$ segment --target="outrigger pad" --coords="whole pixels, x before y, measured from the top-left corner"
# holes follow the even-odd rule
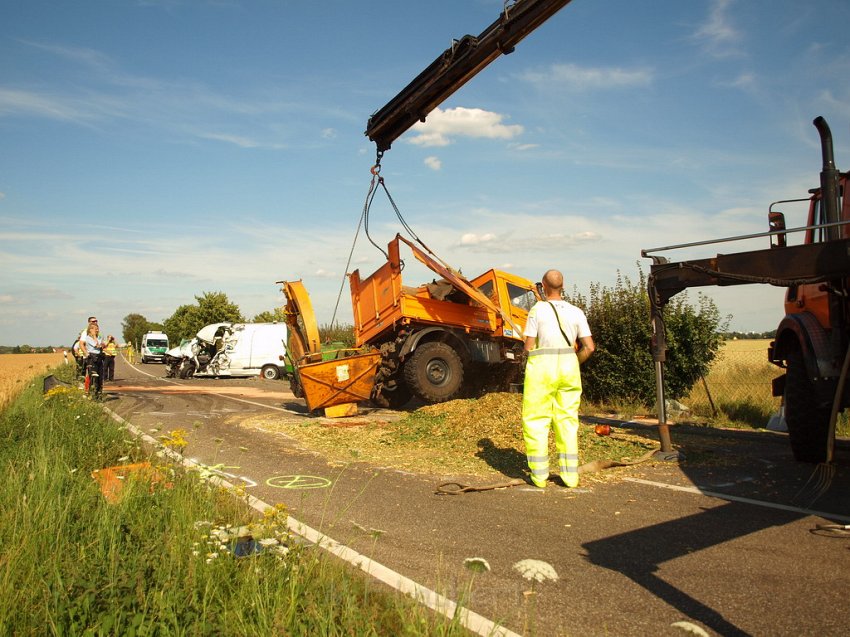
[[[70,384],[60,380],[51,374],[44,378],[43,385],[43,393],[46,393],[56,387],[62,386],[65,387],[71,387]]]

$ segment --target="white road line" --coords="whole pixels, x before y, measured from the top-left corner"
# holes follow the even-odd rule
[[[356,567],[398,591],[413,598],[421,604],[451,619],[458,615],[461,624],[473,633],[487,637],[522,637],[479,614],[460,606],[455,602],[338,542],[290,516],[288,516],[288,527],[294,533]],[[155,448],[161,449],[158,454],[191,469],[199,469],[203,466],[168,448],[130,423],[104,405],[103,410],[134,435]],[[250,506],[261,513],[275,507],[253,496],[246,494],[240,497],[246,499]],[[219,476],[211,475],[206,479],[211,483],[225,488],[236,489],[233,485]]]
[[[809,515],[832,519],[839,521],[850,522],[850,516],[846,516],[833,513],[808,509],[753,499],[716,492],[709,491],[695,487],[689,487],[679,486],[636,478],[624,477],[624,481],[627,481],[667,489],[712,497],[729,501],[739,502],[748,504]]]

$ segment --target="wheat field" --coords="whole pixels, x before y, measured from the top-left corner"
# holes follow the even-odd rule
[[[0,354],[0,407],[4,406],[20,392],[31,379],[58,365],[63,364],[64,357],[60,351],[55,353],[17,354]],[[69,355],[69,363],[73,361]]]

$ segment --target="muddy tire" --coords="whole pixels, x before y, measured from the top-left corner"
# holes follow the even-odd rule
[[[392,409],[399,409],[409,402],[412,397],[412,392],[402,377],[396,380],[384,383],[380,395],[375,402],[382,407]]]
[[[796,460],[804,462],[817,463],[825,461],[826,455],[829,419],[831,408],[818,404],[813,380],[809,377],[801,349],[796,345],[786,354],[787,373],[784,398],[785,410],[785,418],[789,433],[789,438],[793,454]]]
[[[420,345],[416,348],[412,356],[404,365],[404,375],[407,385],[413,393],[429,403],[436,403],[450,400],[458,396],[462,387],[464,372],[462,360],[458,354],[450,345],[440,342],[429,342]]]

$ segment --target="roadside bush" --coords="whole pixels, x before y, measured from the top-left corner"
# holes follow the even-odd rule
[[[583,367],[582,372],[585,398],[595,403],[632,402],[651,407],[656,401],[655,369],[650,350],[651,332],[649,301],[645,275],[639,266],[639,278],[636,283],[619,273],[614,288],[592,283],[588,298],[574,291],[569,300],[584,309],[596,344],[596,352]],[[664,310],[668,347],[665,375],[667,396],[676,400],[686,396],[701,374],[706,374],[722,343],[721,333],[726,326],[712,300],[700,293],[697,308],[692,305],[684,293],[672,298]]]

